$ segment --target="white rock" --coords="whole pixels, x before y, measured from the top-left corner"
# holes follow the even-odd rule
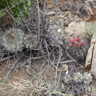
[[[66,29],[65,29],[68,34],[69,32],[69,35],[78,34],[79,35],[84,34],[85,31],[86,33],[85,26],[85,22],[83,21],[79,22],[80,23],[76,22],[71,22]]]

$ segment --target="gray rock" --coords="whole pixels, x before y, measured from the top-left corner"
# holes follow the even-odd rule
[[[92,60],[91,58],[92,62],[91,60],[92,63],[91,68],[91,72],[96,78],[96,27],[93,33],[93,36],[91,41],[91,45],[95,44],[94,45],[94,49],[92,51],[93,55],[92,53]]]
[[[62,67],[62,72],[68,71],[68,65],[67,64],[63,64]]]

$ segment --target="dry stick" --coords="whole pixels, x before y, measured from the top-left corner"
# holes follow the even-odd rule
[[[61,71],[59,74],[57,85],[55,89],[56,90],[59,86],[61,75]]]
[[[54,61],[52,62],[51,60],[51,63],[55,69],[59,72],[61,71],[54,65]]]
[[[55,83],[56,83],[57,74],[57,70],[60,62],[61,61],[62,51],[60,44],[59,47],[59,58],[57,64],[57,66],[55,78]],[[55,85],[56,85],[57,84],[55,84]]]
[[[38,21],[37,23],[38,25],[38,43],[40,39],[40,13],[39,4],[38,0],[36,0],[37,7],[36,5],[37,9],[38,19],[37,17]]]
[[[10,8],[8,2],[6,0],[8,8]],[[11,8],[10,10],[9,10],[12,15],[12,13]],[[10,24],[11,26],[11,21],[10,23],[8,19],[7,20]],[[15,21],[14,23],[15,27],[16,27]]]
[[[0,62],[4,61],[14,56],[9,56],[11,57],[7,57],[5,58],[0,60]]]
[[[45,39],[44,38],[45,46],[47,50],[48,55],[46,56],[48,56],[48,60],[50,60],[50,53],[48,49],[48,45]]]
[[[35,60],[36,59],[40,59],[46,57],[48,55],[44,55],[44,56],[35,57],[29,58],[24,62],[22,66],[23,66],[29,61],[32,59]]]
[[[46,63],[45,61],[42,66],[39,68],[42,69]]]
[[[19,66],[17,66],[12,69],[16,69],[24,66],[21,65]],[[9,69],[10,69],[12,68],[5,65],[1,65],[4,66]]]
[[[5,68],[6,69],[8,64],[10,60],[9,58],[6,63]],[[3,65],[4,65],[4,64],[3,63]]]
[[[7,79],[10,73],[13,69],[14,67],[20,59],[21,57],[20,58],[16,60],[10,70],[8,71],[4,81],[3,82],[3,83],[0,88],[2,88],[4,83]]]
[[[66,54],[74,61],[72,62],[76,62],[77,64],[77,61],[69,55],[67,51],[65,49]]]
[[[48,61],[47,59],[48,63],[49,67],[47,69],[45,73],[44,72],[44,75],[51,66],[50,64],[49,66],[50,63],[50,53],[48,49],[48,45],[45,39],[44,38],[45,45],[47,52],[48,56],[47,54],[48,58]]]
[[[33,93],[35,89],[34,88],[31,92],[30,96],[32,96]]]
[[[28,28],[28,26],[25,21],[27,19],[24,16],[21,10],[20,10],[20,8],[17,9],[19,10],[22,15],[21,15],[22,16],[22,19],[25,24],[29,32],[30,32],[30,36],[32,34],[29,28]],[[24,19],[23,18],[24,18]],[[24,20],[25,19],[25,20]]]
[[[29,75],[34,76],[31,72],[30,74],[30,70],[32,69],[31,63],[33,62],[30,60],[34,58],[34,56],[33,58],[34,54],[32,54],[32,49],[30,52],[30,58],[31,58],[29,61],[29,65],[27,67],[26,71],[27,71]],[[34,70],[32,71],[36,74]]]
[[[45,28],[45,24],[44,26],[45,18],[45,0],[42,0],[43,4],[42,5],[42,12],[43,10],[42,14],[40,10],[41,15],[42,19],[41,17],[41,24],[42,30],[41,28],[42,32],[41,30],[42,33],[40,34],[47,34],[44,32]]]
[[[59,62],[60,64],[69,63],[76,62],[72,60],[67,60],[65,61]],[[56,63],[55,62],[55,64],[56,64]]]

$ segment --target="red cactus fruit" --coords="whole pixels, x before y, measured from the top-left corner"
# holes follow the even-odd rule
[[[78,47],[79,46],[78,42],[75,42],[75,46]]]
[[[74,39],[76,42],[78,40],[75,36]]]
[[[80,46],[83,46],[84,45],[84,41],[81,41]]]
[[[77,38],[78,43],[80,40],[80,38]]]
[[[70,37],[70,42],[73,43],[74,43],[73,39],[71,38]]]
[[[71,47],[72,47],[72,44],[68,45]]]

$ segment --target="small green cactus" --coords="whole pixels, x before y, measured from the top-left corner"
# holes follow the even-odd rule
[[[20,29],[13,28],[7,31],[6,32],[4,36],[2,36],[2,46],[3,46],[6,48],[4,49],[10,52],[15,52],[22,51],[24,44],[23,45],[24,32]]]

